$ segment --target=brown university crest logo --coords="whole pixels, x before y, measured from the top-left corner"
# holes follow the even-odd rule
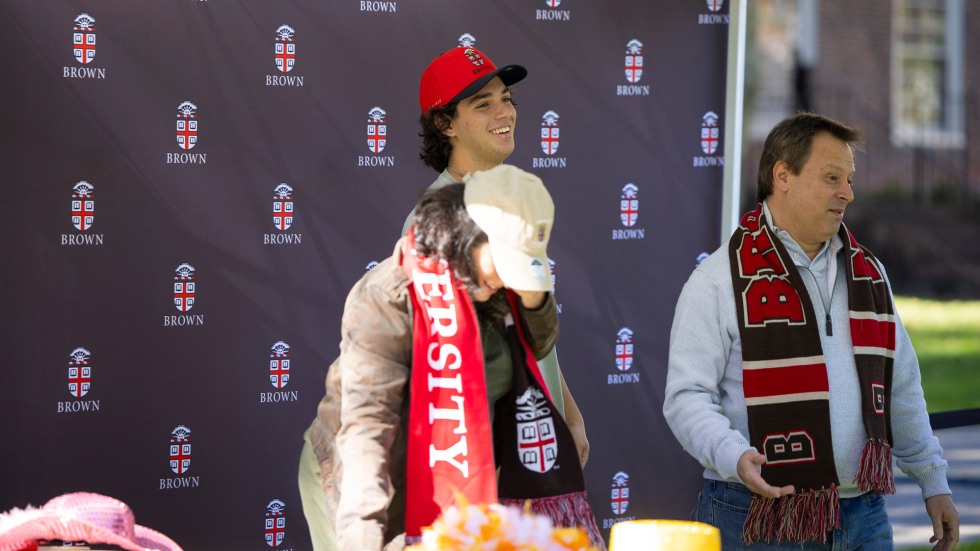
[[[82,13],[75,18],[73,30],[73,53],[77,61],[83,64],[88,64],[94,59],[96,51],[96,42],[95,19],[87,13]]]
[[[518,451],[521,463],[528,469],[535,472],[542,473],[549,471],[554,465],[557,458],[558,452],[554,421],[551,415],[551,409],[545,395],[539,389],[531,387],[527,389],[517,400],[516,426]]]
[[[281,72],[286,73],[292,70],[295,64],[296,50],[296,45],[294,37],[295,32],[293,28],[288,25],[282,25],[276,30],[275,51],[275,62],[277,67]]]

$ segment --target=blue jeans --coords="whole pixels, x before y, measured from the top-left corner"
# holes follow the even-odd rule
[[[742,530],[747,514],[752,494],[743,484],[706,480],[696,507],[692,513],[692,519],[715,526],[720,530],[722,538],[722,551],[743,549],[764,550],[889,551],[894,548],[892,531],[882,496],[871,492],[855,498],[841,499],[841,528],[828,534],[827,542],[812,541],[802,545],[791,542],[769,545],[762,541],[747,547],[742,538]]]

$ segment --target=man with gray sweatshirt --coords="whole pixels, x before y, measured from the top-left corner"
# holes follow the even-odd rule
[[[732,238],[695,269],[679,296],[672,328],[664,406],[666,420],[683,447],[705,467],[705,482],[692,518],[720,528],[724,549],[892,549],[894,545],[882,494],[895,493],[892,460],[921,487],[927,513],[933,521],[935,549],[953,549],[959,538],[959,518],[950,494],[942,450],[930,427],[915,352],[894,306],[885,270],[872,253],[860,245],[842,223],[845,209],[854,198],[852,187],[855,170],[853,148],[860,144],[860,133],[832,119],[804,112],[780,122],[767,137],[760,161],[756,209],[744,215]]]

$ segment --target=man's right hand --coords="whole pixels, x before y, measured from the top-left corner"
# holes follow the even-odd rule
[[[792,485],[780,487],[771,486],[761,477],[761,467],[766,461],[765,456],[752,448],[742,454],[737,463],[737,473],[743,484],[753,492],[764,497],[775,498],[793,494],[796,490]]]

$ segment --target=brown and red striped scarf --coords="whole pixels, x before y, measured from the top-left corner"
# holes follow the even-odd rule
[[[728,246],[743,359],[743,387],[747,409],[750,444],[766,456],[761,476],[773,486],[794,485],[797,493],[774,499],[754,495],[743,531],[745,543],[818,540],[825,541],[828,531],[841,527],[837,488],[840,484],[834,462],[829,409],[829,382],[819,334],[824,320],[818,320],[799,271],[766,220],[762,205],[744,215]],[[889,408],[895,345],[895,315],[890,293],[874,255],[859,245],[842,223],[839,233],[844,246],[851,338],[861,390],[863,420],[868,439],[862,455],[857,482],[862,491],[895,493],[891,464],[892,439]]]

